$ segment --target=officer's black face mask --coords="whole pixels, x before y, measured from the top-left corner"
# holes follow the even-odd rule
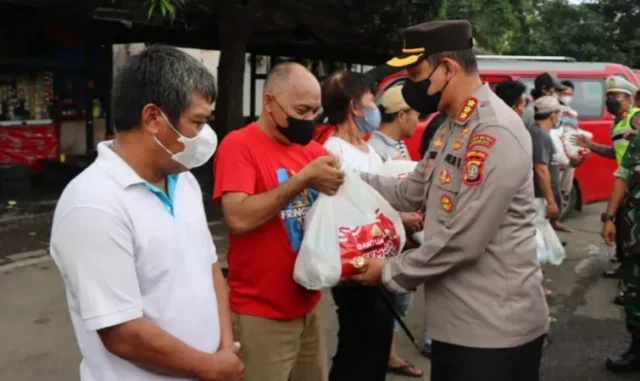
[[[276,124],[276,127],[279,132],[292,143],[294,143],[305,146],[312,140],[315,123],[314,119],[310,120],[300,119],[290,116],[274,98],[274,102],[279,106],[282,111],[287,117],[287,126],[280,126],[272,114],[271,116]]]
[[[607,99],[606,102],[606,108],[609,113],[614,116],[614,117],[618,115],[619,112],[621,107],[621,103],[617,99],[611,98],[613,99]]]
[[[443,92],[451,80],[447,80],[441,89],[433,94],[429,94],[428,92],[431,85],[431,78],[441,64],[440,62],[432,71],[426,79],[418,82],[414,82],[410,80],[406,80],[402,89],[402,95],[408,105],[413,109],[421,113],[430,114],[438,110],[438,106],[442,97]]]

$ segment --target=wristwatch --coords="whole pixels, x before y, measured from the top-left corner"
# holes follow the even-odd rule
[[[600,218],[602,223],[604,223],[608,221],[614,221],[615,216],[605,213],[603,213]]]

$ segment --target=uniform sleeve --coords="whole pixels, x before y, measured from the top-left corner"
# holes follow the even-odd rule
[[[439,214],[431,216],[437,221],[436,230],[432,231],[419,248],[403,253],[385,262],[383,269],[383,282],[387,288],[397,293],[405,293],[414,290],[418,285],[432,281],[449,273],[460,267],[473,262],[485,253],[487,245],[496,235],[517,192],[525,186],[532,173],[532,163],[527,150],[521,146],[511,134],[500,127],[488,127],[483,129],[483,134],[492,136],[496,140],[490,148],[482,147],[469,148],[466,154],[466,169],[458,193],[450,199],[444,192],[442,197],[448,199],[449,203],[443,203],[443,210],[426,211]],[[445,206],[452,208],[446,212]]]
[[[239,192],[251,195],[255,194],[256,176],[256,169],[253,164],[248,142],[242,140],[242,136],[236,132],[232,132],[223,140],[217,153],[214,164],[214,177],[215,181],[213,195],[213,200],[219,202],[223,195],[230,192]]]
[[[426,182],[424,173],[425,173],[426,160],[424,157],[418,164],[413,172],[407,178],[400,180],[393,177],[380,176],[367,173],[361,173],[362,179],[379,192],[389,203],[394,209],[400,212],[415,212],[421,209],[424,203]]]
[[[630,126],[635,130],[640,130],[640,112],[636,112],[633,116],[630,121]]]
[[[116,217],[105,211],[95,208],[76,208],[58,222],[52,233],[51,243],[52,255],[60,269],[69,291],[77,301],[80,316],[88,330],[94,331],[124,323],[142,317],[142,302],[135,264],[134,241],[131,230]]]
[[[614,176],[628,182],[629,178],[634,172],[637,161],[635,157],[637,154],[637,150],[640,145],[640,133],[637,133],[629,144],[621,160],[620,164],[614,173]]]

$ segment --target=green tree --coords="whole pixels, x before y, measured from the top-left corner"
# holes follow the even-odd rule
[[[510,49],[510,43],[514,37],[519,34],[520,26],[518,16],[523,11],[521,0],[516,1],[508,0],[444,0],[438,12],[438,19],[466,19],[472,21],[473,32],[476,43],[480,46],[491,51],[498,53],[507,53]]]
[[[542,0],[535,3],[531,13],[526,19],[525,26],[519,40],[513,41],[511,53],[526,55],[542,55],[571,56],[580,61],[615,61],[624,59],[606,47],[608,38],[607,23],[605,18],[599,10],[599,4],[571,4],[566,0]]]
[[[607,44],[601,47],[618,59],[632,67],[640,67],[640,31],[638,27],[640,24],[640,0],[600,0],[598,3],[598,10],[607,22],[607,33],[608,37]]]

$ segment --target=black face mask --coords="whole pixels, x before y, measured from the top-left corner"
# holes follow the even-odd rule
[[[448,79],[443,87],[438,91],[433,94],[428,94],[428,91],[431,85],[431,81],[430,79],[439,66],[441,64],[438,64],[425,80],[414,82],[410,80],[406,80],[402,89],[402,95],[408,105],[413,109],[421,113],[430,114],[438,110],[438,106],[440,102],[443,92],[449,83]]]
[[[608,99],[606,102],[606,108],[609,113],[614,116],[617,116],[618,112],[620,111],[621,105],[619,101],[615,99]]]
[[[273,99],[287,117],[287,126],[282,126],[278,124],[272,114],[271,118],[276,122],[276,127],[279,132],[292,143],[294,143],[305,146],[312,140],[314,131],[315,121],[313,120],[307,120],[295,118],[287,114],[279,103]]]
[[[299,119],[287,116],[288,127],[285,127],[278,125],[277,128],[280,133],[288,139],[291,143],[295,143],[300,145],[305,146],[312,140],[314,129],[315,124],[313,120],[307,120]]]

